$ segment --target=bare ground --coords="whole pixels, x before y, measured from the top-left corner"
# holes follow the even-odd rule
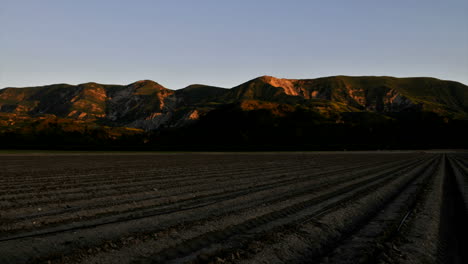
[[[0,154],[0,263],[467,263],[468,154],[454,152],[420,152],[289,153],[128,153],[28,153]]]

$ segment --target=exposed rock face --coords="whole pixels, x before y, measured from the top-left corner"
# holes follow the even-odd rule
[[[181,118],[175,120],[178,120],[171,126],[174,127],[182,127],[193,123],[199,120],[200,116],[204,114],[200,111],[196,109],[185,111],[185,112]]]
[[[294,96],[302,95],[302,90],[301,92],[300,87],[296,86],[297,80],[291,79],[280,79],[270,76],[263,76],[259,78],[266,83],[274,87],[277,87],[283,89],[285,94],[289,95]]]
[[[169,120],[174,107],[175,98],[172,97],[174,91],[167,89],[155,82],[151,81],[139,81],[129,85],[108,90],[109,99],[107,103],[107,114],[106,119],[118,123],[119,125],[144,129],[149,130],[157,128]]]
[[[279,115],[283,113],[293,111],[295,106],[300,105],[314,109],[319,113],[369,111],[374,112],[429,111],[461,118],[468,118],[468,87],[459,83],[428,78],[359,77],[338,76],[313,79],[281,79],[269,76],[262,76],[230,89],[201,85],[192,85],[176,91],[168,89],[153,81],[147,80],[139,81],[125,86],[90,83],[81,84],[76,86],[64,84],[25,88],[7,88],[0,90],[0,112],[22,118],[33,116],[37,118],[43,115],[49,115],[76,120],[102,123],[113,126],[121,126],[153,130],[162,127],[179,127],[195,122],[208,112],[220,106],[232,103],[239,104],[240,108],[246,111],[261,109],[267,110]],[[5,124],[12,124],[11,120],[3,120]]]
[[[418,106],[410,100],[395,90],[391,89],[386,94],[383,99],[384,108],[383,111],[388,112],[397,112],[402,111],[413,108]]]
[[[77,86],[82,90],[78,94],[73,97],[70,101],[72,111],[67,114],[67,118],[68,117],[79,119],[91,119],[104,118],[106,115],[106,106],[107,96],[104,87],[98,84],[94,83],[88,83],[81,85]]]

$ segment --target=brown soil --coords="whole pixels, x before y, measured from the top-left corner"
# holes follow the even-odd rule
[[[1,155],[0,163],[0,263],[309,263],[466,263],[467,214],[468,156],[463,153],[444,154],[415,152],[387,153],[243,153],[130,154],[94,155],[90,153],[75,154]]]

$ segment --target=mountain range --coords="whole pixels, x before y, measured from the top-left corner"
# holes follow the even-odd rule
[[[180,142],[174,138],[174,134],[199,133],[218,129],[217,124],[227,127],[231,126],[229,118],[234,122],[239,122],[239,126],[250,118],[254,125],[267,122],[266,127],[279,127],[282,132],[288,133],[292,130],[313,124],[315,128],[330,126],[366,126],[371,127],[384,123],[392,127],[398,126],[395,121],[406,119],[428,120],[428,114],[431,121],[456,123],[457,130],[468,119],[468,86],[457,82],[423,77],[413,78],[336,76],[313,79],[282,79],[269,76],[262,76],[229,89],[207,85],[195,84],[179,90],[171,90],[154,81],[144,80],[125,85],[100,84],[91,82],[77,85],[61,84],[21,88],[5,88],[0,90],[0,133],[9,137],[21,135],[29,138],[39,134],[54,134],[58,131],[83,134],[97,133],[110,140],[116,140],[124,136],[144,137],[144,142],[152,141],[148,138],[171,134],[165,138]],[[247,128],[247,137],[258,132],[257,128]],[[297,120],[298,113],[306,113]],[[285,129],[285,121],[290,129]]]

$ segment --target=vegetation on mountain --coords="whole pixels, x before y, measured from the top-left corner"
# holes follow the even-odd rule
[[[7,88],[0,90],[0,142],[4,148],[48,148],[126,148],[159,149],[285,149],[303,150],[326,149],[458,148],[468,147],[466,136],[468,132],[468,87],[460,83],[429,78],[362,77],[337,76],[302,80],[276,78],[269,76],[262,76],[230,89],[204,85],[191,85],[181,90],[170,90],[153,81],[145,80],[126,85],[109,85],[90,83],[76,85],[60,84],[37,87],[19,88]]]

